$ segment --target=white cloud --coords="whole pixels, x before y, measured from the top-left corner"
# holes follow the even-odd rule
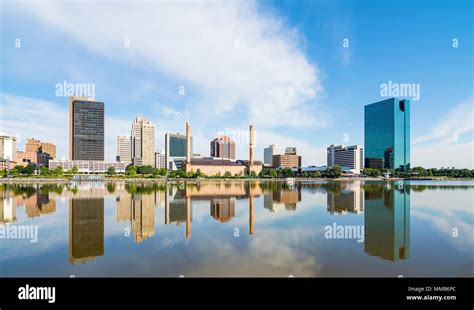
[[[474,106],[473,97],[458,104],[444,117],[433,127],[430,133],[420,136],[412,140],[412,166],[421,166],[431,168],[450,167],[474,169],[474,141],[472,133],[474,129]],[[463,141],[464,136],[468,137]]]
[[[179,3],[131,1],[112,5],[100,2],[87,4],[50,2],[14,4],[47,25],[77,41],[93,52],[120,62],[165,73],[178,80],[197,87],[205,97],[192,105],[195,110],[205,109],[208,114],[229,113],[244,106],[248,121],[264,126],[290,126],[294,127],[319,126],[315,121],[318,96],[322,91],[316,65],[309,62],[300,47],[301,37],[294,29],[287,30],[281,20],[277,16],[262,15],[253,1],[239,2],[193,2]],[[126,47],[124,42],[129,42],[130,46]]]
[[[428,134],[423,135],[413,139],[412,144],[416,144],[438,140],[447,139],[454,140],[462,134],[474,130],[474,99],[470,98],[458,104],[432,128],[432,131]]]
[[[69,158],[69,99],[65,97],[58,99],[63,104],[57,104],[49,101],[41,100],[4,93],[0,93],[0,131],[10,134],[23,137],[17,143],[17,149],[24,150],[24,142],[29,138],[34,138],[53,143],[57,146],[57,158]],[[106,114],[105,121],[105,152],[106,160],[114,160],[116,152],[116,136],[122,134],[129,134],[132,120],[124,120],[111,117]]]

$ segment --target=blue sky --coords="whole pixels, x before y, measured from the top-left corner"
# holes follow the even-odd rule
[[[296,146],[303,157],[303,164],[325,165],[325,148],[330,144],[363,144],[363,106],[382,99],[380,89],[381,83],[414,83],[420,86],[420,99],[412,102],[412,164],[433,167],[449,166],[474,168],[473,54],[473,4],[468,1],[271,1],[166,3],[154,1],[130,1],[112,5],[110,1],[1,3],[0,131],[15,135],[20,139],[19,148],[23,150],[25,138],[33,137],[58,144],[58,157],[67,157],[68,97],[56,97],[56,83],[94,83],[97,99],[106,103],[106,159],[115,158],[115,136],[128,133],[134,116],[144,115],[157,125],[157,148],[164,149],[164,132],[184,132],[184,122],[191,121],[195,152],[209,155],[209,142],[221,131],[245,135],[249,123],[255,124],[257,136],[257,159],[263,159],[263,148],[273,143],[285,146]],[[246,141],[237,141],[237,157],[248,157]],[[452,45],[457,38],[457,48]]]

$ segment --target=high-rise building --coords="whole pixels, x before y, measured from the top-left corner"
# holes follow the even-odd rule
[[[160,151],[155,153],[155,168],[166,168],[166,156],[164,151],[162,150]]]
[[[132,158],[142,158],[142,165],[147,165],[154,166],[155,162],[155,125],[151,122],[147,120],[143,117],[136,117],[134,122],[132,125],[131,135],[132,151]]]
[[[27,157],[35,157],[36,153],[40,152],[49,154],[50,159],[55,159],[56,157],[56,147],[54,144],[46,142],[41,142],[41,141],[34,138],[30,138],[32,139],[27,139],[27,141],[25,145],[25,153]]]
[[[0,133],[0,159],[8,160],[11,161],[16,162],[16,138],[13,136],[8,135],[4,133]]]
[[[327,166],[330,167],[337,165],[342,167],[346,167],[360,172],[364,167],[364,163],[363,148],[358,145],[349,146],[339,145],[330,145],[327,149]]]
[[[74,97],[70,96],[70,160],[95,160],[104,161],[104,103],[96,101],[93,99],[82,97]]]
[[[367,105],[364,110],[365,128],[364,132],[365,138],[365,151],[366,167],[370,168],[370,162],[378,162],[373,159],[383,160],[383,168],[398,169],[410,169],[410,101],[405,99],[390,98],[382,101]]]
[[[182,135],[178,133],[165,133],[165,159],[168,170],[174,170],[181,169],[186,158],[186,135]],[[190,154],[192,154],[193,143],[193,139],[194,138],[190,137],[190,142],[191,146]]]
[[[216,138],[210,142],[210,156],[212,157],[225,159],[235,159],[235,142],[229,137],[224,135]]]
[[[283,148],[276,145],[270,145],[270,146],[264,149],[264,164],[267,166],[273,167],[273,156],[275,155],[279,155],[284,154],[284,150]]]
[[[117,153],[116,157],[117,161],[124,162],[131,162],[131,157],[132,153],[131,148],[131,138],[127,136],[118,136],[117,139]]]

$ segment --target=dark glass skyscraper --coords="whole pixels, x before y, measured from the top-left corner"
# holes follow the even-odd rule
[[[76,97],[70,97],[70,160],[95,160],[104,161],[104,102],[98,102],[88,98]]]
[[[383,167],[393,169],[399,168],[404,170],[410,168],[410,100],[391,98],[365,106],[364,112],[365,128],[364,132],[365,138],[365,157],[366,167],[373,168],[371,163],[383,161]]]

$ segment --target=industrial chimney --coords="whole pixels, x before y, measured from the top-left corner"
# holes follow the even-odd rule
[[[190,130],[190,126],[189,122],[186,122],[186,166],[189,165],[190,167],[191,163],[191,153]],[[186,170],[188,170],[187,168]]]
[[[250,139],[249,146],[249,175],[251,172],[253,167],[254,161],[253,152],[254,154],[254,130],[252,125],[250,125],[249,130]]]

